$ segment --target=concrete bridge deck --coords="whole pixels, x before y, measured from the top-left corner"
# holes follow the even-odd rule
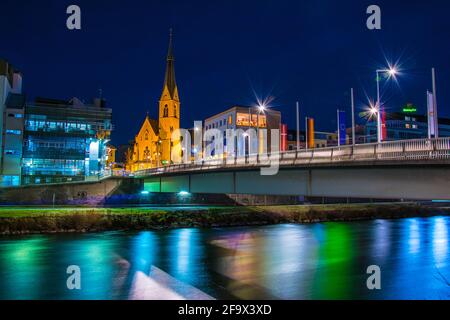
[[[441,199],[450,200],[450,138],[421,139],[329,148],[281,153],[276,155],[279,168],[277,174],[265,175],[261,169],[274,164],[273,160],[250,156],[237,158],[213,159],[140,171],[136,173],[137,177],[144,179],[144,190],[151,192],[227,193],[232,194],[299,195],[304,196],[403,199],[420,200]]]

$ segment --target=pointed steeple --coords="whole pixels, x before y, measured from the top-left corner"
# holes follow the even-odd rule
[[[169,44],[167,57],[166,62],[166,68],[165,77],[162,96],[161,95],[161,100],[164,100],[168,98],[164,96],[166,88],[170,96],[170,99],[174,99],[177,88],[175,77],[174,61],[175,61],[173,53],[173,36],[172,29],[170,29],[169,32]]]
[[[167,60],[174,60],[173,51],[173,30],[171,27],[169,30],[169,42],[168,51]]]

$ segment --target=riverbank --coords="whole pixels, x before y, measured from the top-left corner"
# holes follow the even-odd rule
[[[436,215],[449,215],[450,209],[411,203],[379,203],[377,204],[350,204],[314,205],[253,206],[243,207],[183,207],[153,208],[149,207],[141,208],[137,207],[125,208],[95,208],[73,207],[49,208],[23,207],[4,207],[0,209],[0,234],[5,235],[16,234],[78,232],[94,232],[110,230],[133,230],[179,228],[184,227],[217,227],[263,225],[285,223],[309,223],[331,221],[348,221],[378,219],[390,219],[410,217],[424,217]]]

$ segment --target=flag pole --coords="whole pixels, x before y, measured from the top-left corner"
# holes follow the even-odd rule
[[[351,88],[351,103],[352,121],[352,144],[354,145],[356,144],[355,131],[355,120],[354,103],[354,90],[355,89]]]
[[[305,117],[305,148],[307,151],[308,147],[308,117]]]
[[[340,146],[340,118],[339,109],[337,109],[337,132],[338,134],[337,136],[338,144],[336,145]]]
[[[436,85],[435,69],[433,66],[432,71],[432,77],[433,95],[433,104],[435,127],[435,138],[438,138],[439,136],[438,119],[437,104]]]
[[[300,114],[299,107],[299,103],[297,100],[296,105],[296,120],[297,128],[296,135],[296,139],[297,145],[296,143],[297,149],[298,152],[300,149]]]
[[[427,104],[427,123],[428,135],[428,139],[431,139],[432,137],[431,130],[432,124],[431,126],[432,117],[430,117],[431,115],[432,110],[432,106],[430,106],[430,95],[431,95],[430,91],[427,90],[426,94]]]

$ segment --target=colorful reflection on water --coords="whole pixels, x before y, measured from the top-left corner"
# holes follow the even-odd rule
[[[380,220],[346,223],[325,223],[306,225],[281,225],[257,227],[203,229],[181,229],[162,231],[145,231],[133,233],[115,232],[63,235],[42,235],[0,238],[0,299],[218,299],[227,298],[250,299],[450,299],[450,270],[448,240],[450,217],[435,217],[394,220]],[[382,289],[370,291],[366,288],[367,266],[380,265]],[[68,290],[66,268],[70,265],[78,265],[81,269],[81,290]]]

